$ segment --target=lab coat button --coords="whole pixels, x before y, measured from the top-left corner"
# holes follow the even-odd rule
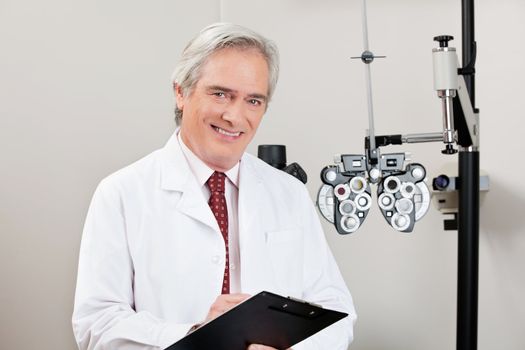
[[[212,257],[212,262],[215,264],[219,264],[221,260],[220,256],[218,255],[216,255]]]

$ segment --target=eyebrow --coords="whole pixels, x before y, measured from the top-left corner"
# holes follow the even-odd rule
[[[212,86],[207,86],[206,89],[208,91],[217,90],[229,93],[237,93],[237,91],[233,89],[218,85],[210,85]],[[257,93],[248,94],[248,97],[253,98],[260,99],[266,102],[268,98],[267,97],[266,95]]]
[[[267,100],[267,96],[262,94],[258,94],[256,93],[254,94],[249,94],[248,96],[252,98],[264,100],[262,101],[266,102]]]

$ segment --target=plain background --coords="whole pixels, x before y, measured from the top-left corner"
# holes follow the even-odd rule
[[[289,161],[299,162],[309,175],[308,188],[314,201],[320,184],[319,173],[339,153],[361,153],[367,122],[363,64],[349,57],[360,55],[362,48],[360,1],[326,0],[245,1],[241,0],[169,1],[142,1],[0,0],[0,349],[75,349],[70,320],[73,302],[79,244],[86,211],[96,184],[110,173],[162,146],[174,129],[170,75],[186,42],[207,24],[221,20],[244,24],[275,40],[281,51],[281,75],[276,94],[249,152],[262,143],[286,144]],[[524,350],[525,344],[524,214],[525,194],[522,138],[524,129],[522,95],[525,24],[525,3],[521,0],[492,1],[482,0],[476,2],[476,37],[479,49],[477,67],[477,105],[481,110],[481,167],[491,178],[491,189],[482,202],[480,240],[479,350]],[[354,236],[340,236],[324,221],[325,232],[354,298],[359,317],[351,350],[452,350],[455,346],[457,232],[441,230],[444,217],[432,207],[410,235],[399,234],[387,225],[375,204],[363,227]],[[388,56],[372,65],[377,133],[438,132],[442,126],[440,103],[432,87],[432,37],[441,34],[452,34],[461,53],[460,0],[369,0],[370,46],[375,53]],[[454,176],[456,156],[442,156],[440,143],[386,148],[384,152],[411,151],[413,160],[426,166],[430,179],[444,171]]]

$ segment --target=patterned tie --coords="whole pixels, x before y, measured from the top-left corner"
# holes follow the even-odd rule
[[[211,195],[209,199],[209,205],[217,221],[225,243],[226,255],[225,269],[224,274],[222,290],[222,294],[229,294],[230,289],[229,286],[229,255],[228,232],[228,215],[226,202],[224,193],[225,189],[225,184],[226,174],[219,172],[214,172],[207,182]]]

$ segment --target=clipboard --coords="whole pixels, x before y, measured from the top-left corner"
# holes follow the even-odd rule
[[[196,330],[165,349],[166,350],[246,350],[250,344],[261,344],[273,347],[277,349],[287,349],[349,315],[348,314],[324,308],[320,306],[300,300],[263,291],[255,295],[213,320],[205,324]]]

